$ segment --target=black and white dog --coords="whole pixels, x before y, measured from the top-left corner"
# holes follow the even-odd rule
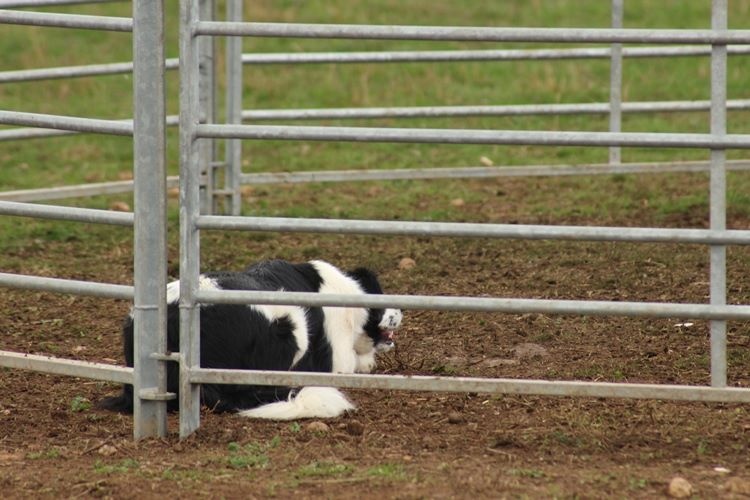
[[[393,335],[403,319],[399,309],[380,309],[259,305],[205,304],[200,309],[200,366],[210,368],[262,370],[282,370],[345,373],[368,373],[375,367],[375,353],[393,348]],[[279,259],[258,263],[241,272],[222,272],[201,274],[199,288],[204,289],[310,292],[348,294],[383,294],[376,274],[364,268],[345,273],[330,264],[322,261],[294,264]],[[341,392],[334,388],[305,387],[298,391],[288,387],[206,384],[201,387],[202,404],[217,412],[233,411],[244,417],[284,420],[335,417],[354,407]],[[179,351],[179,280],[167,285],[167,304],[168,351]],[[99,407],[132,413],[133,401],[132,386],[126,384],[121,395],[103,400]],[[123,331],[126,364],[133,367],[133,313],[126,318]],[[170,362],[168,369],[168,392],[178,392],[178,366]],[[169,409],[176,409],[176,401],[170,401]]]

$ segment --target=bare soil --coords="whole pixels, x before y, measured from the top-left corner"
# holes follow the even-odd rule
[[[133,442],[131,417],[98,410],[90,404],[119,390],[112,384],[0,368],[0,489],[4,498],[154,498],[168,495],[175,498],[650,498],[666,496],[670,479],[685,477],[697,498],[740,498],[750,496],[750,409],[741,405],[631,400],[420,393],[346,390],[359,409],[347,416],[324,422],[256,422],[225,414],[203,413],[201,430],[182,442],[176,435],[176,415],[170,416],[170,437]],[[668,245],[259,234],[204,233],[203,269],[238,269],[255,260],[274,256],[300,261],[320,257],[344,267],[366,264],[379,272],[388,293],[649,301],[707,302],[708,290],[708,255],[704,246]],[[709,325],[689,318],[647,319],[406,311],[396,350],[380,358],[378,373],[696,384],[709,384]],[[119,327],[129,303],[26,291],[0,290],[0,349],[122,364]],[[446,208],[458,219],[495,222],[692,227],[706,226],[705,208],[665,214],[650,210],[645,202],[616,213],[533,212],[529,200],[552,207],[560,194],[590,181],[581,180],[483,180],[460,185],[483,195]],[[133,263],[129,235],[107,229],[91,237],[34,238],[13,244],[1,258],[3,271],[130,284]],[[729,323],[729,381],[732,386],[750,386],[750,338],[745,323]],[[743,249],[731,248],[728,284],[730,303],[748,303],[750,255]],[[673,178],[643,176],[643,184],[659,183],[676,193],[706,188],[702,175],[675,183]],[[271,204],[303,202],[305,188],[286,188],[260,194]],[[746,229],[750,219],[730,212],[730,226]],[[332,187],[367,199],[368,187]],[[615,189],[618,179],[597,180],[600,189]],[[404,256],[415,260],[413,269],[398,268]],[[172,274],[178,272],[175,244],[170,256]],[[438,201],[426,199],[416,209],[428,209]]]

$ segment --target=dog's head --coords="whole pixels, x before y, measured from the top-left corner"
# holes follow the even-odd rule
[[[402,319],[402,312],[398,309],[388,308],[386,309],[369,309],[367,321],[364,326],[364,331],[371,340],[374,348],[377,352],[384,352],[393,349],[395,332],[400,326]],[[372,294],[384,294],[375,273],[368,269],[364,268],[358,268],[348,273],[348,274],[358,282],[365,293]]]

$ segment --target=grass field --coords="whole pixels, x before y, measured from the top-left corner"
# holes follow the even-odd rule
[[[190,439],[131,443],[132,419],[97,411],[90,403],[117,389],[110,385],[4,370],[0,377],[0,486],[12,497],[104,496],[113,498],[156,495],[249,497],[414,498],[652,498],[663,494],[672,475],[686,475],[702,498],[739,497],[750,492],[747,436],[750,412],[740,405],[417,394],[357,391],[358,414],[331,422],[327,431],[300,424],[258,424],[204,412],[202,431]],[[614,244],[222,233],[205,231],[201,245],[204,269],[235,269],[260,258],[327,259],[345,266],[364,264],[377,270],[392,293],[616,300],[705,302],[708,294],[706,250],[697,247]],[[644,174],[537,178],[376,182],[246,187],[242,213],[264,215],[510,223],[691,227],[707,227],[708,175]],[[708,381],[707,324],[684,327],[685,319],[568,318],[543,315],[474,315],[408,310],[399,349],[378,366],[385,373],[704,384]],[[243,109],[607,102],[610,66],[606,60],[248,66],[244,67]],[[610,2],[596,0],[437,1],[433,0],[246,0],[245,20],[377,24],[608,27]],[[566,147],[351,144],[245,141],[243,172],[467,166],[573,164],[607,162],[607,148]],[[0,348],[95,361],[121,362],[118,330],[128,305],[0,288]],[[0,271],[130,284],[132,280],[132,234],[122,228],[0,217]],[[126,179],[132,173],[132,142],[126,138],[84,135],[0,143],[0,191]],[[130,35],[4,25],[0,39],[0,71],[131,60]],[[0,109],[118,119],[132,116],[132,79],[128,74],[0,85]],[[708,58],[626,59],[623,94],[625,101],[709,100],[710,75]],[[607,116],[574,116],[303,121],[307,124],[526,130],[608,130]],[[531,44],[505,44],[245,39],[244,53],[536,47]],[[625,0],[625,28],[709,28],[710,0]],[[623,131],[708,132],[708,112],[625,115]],[[750,226],[750,174],[728,174],[728,225],[739,230]],[[730,385],[750,386],[747,325],[730,323]],[[728,302],[747,304],[750,256],[744,248],[729,249]],[[624,149],[623,161],[707,160],[706,150]],[[728,98],[748,99],[750,56],[732,56],[728,70]],[[130,16],[128,1],[100,5],[60,7],[48,11]],[[177,204],[171,197],[169,217],[169,274],[178,277]],[[60,203],[99,208],[133,200],[129,194],[65,200]],[[177,1],[168,0],[167,57],[177,57]],[[744,29],[750,21],[750,2],[730,1],[729,28]],[[750,134],[750,111],[728,112],[728,132]],[[178,77],[168,75],[168,114],[178,113]],[[168,131],[168,171],[177,174],[177,133]],[[418,265],[408,272],[397,267],[401,257],[412,257]],[[543,348],[538,355],[518,354],[526,343]],[[729,159],[748,159],[747,151],[729,151]]]
[[[245,66],[244,109],[273,109],[339,107],[607,102],[609,69],[607,60],[566,61],[367,64],[278,66]],[[482,156],[500,165],[603,163],[607,158],[606,148],[306,143],[302,142],[245,142],[242,170],[249,172],[373,168],[393,168],[478,165]],[[349,2],[289,2],[267,1],[247,3],[246,14],[259,21],[346,22],[482,25],[490,18],[492,26],[559,26],[606,27],[609,22],[609,8],[604,1],[575,2],[559,0],[531,2],[507,2],[463,8],[421,0],[403,5],[399,2],[376,2],[355,10]],[[6,190],[118,180],[131,176],[132,142],[127,138],[87,135],[72,137],[0,143],[0,189]],[[132,83],[129,74],[0,85],[1,109],[103,118],[130,118]],[[125,61],[132,59],[128,34],[27,27],[5,26],[2,44],[4,55],[0,70],[6,70]],[[710,85],[708,58],[626,59],[623,92],[625,101],[709,99]],[[377,120],[302,122],[312,124],[527,130],[608,130],[606,115],[551,116]],[[244,52],[493,48],[500,44],[256,39],[244,39]],[[629,1],[625,13],[625,27],[700,28],[710,24],[710,1],[664,2],[657,10],[645,1]],[[708,113],[627,114],[624,119],[623,131],[708,132]],[[631,149],[623,151],[623,161],[703,160],[708,156],[704,150]],[[281,215],[320,215],[331,208],[311,205],[286,207],[261,202],[244,207],[248,213]],[[728,75],[728,98],[742,98],[746,89],[746,56],[731,58]],[[584,187],[572,196],[578,211],[630,204],[625,197],[599,199]],[[687,193],[680,201],[651,196],[653,210],[671,212],[686,205],[707,204],[707,195],[703,193]],[[729,210],[745,213],[748,209],[746,176],[733,176],[729,189]],[[440,182],[427,183],[399,183],[402,205],[412,198],[445,191]],[[113,4],[59,8],[63,11],[120,16],[129,16],[129,4],[117,2]],[[177,2],[168,2],[167,57],[177,57],[176,24]],[[728,112],[728,130],[734,134],[750,131],[750,111]],[[730,27],[748,17],[748,3],[730,2]],[[384,206],[378,203],[357,206],[348,215],[378,218]],[[177,74],[169,73],[168,113],[177,114]],[[169,131],[169,172],[177,173],[177,131]],[[102,208],[110,206],[112,199],[96,198],[71,202]],[[450,210],[414,218],[451,217]],[[742,152],[729,152],[729,158],[742,158]],[[13,234],[4,221],[5,234]],[[539,209],[555,212],[555,206]]]

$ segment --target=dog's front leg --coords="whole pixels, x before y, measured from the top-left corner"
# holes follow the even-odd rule
[[[333,372],[338,373],[355,373],[358,365],[356,353],[351,349],[339,348],[341,349],[334,349],[333,356]]]
[[[363,354],[358,354],[356,357],[356,367],[355,371],[358,373],[371,373],[374,368],[376,364],[375,355],[375,351],[371,350],[370,352]]]

